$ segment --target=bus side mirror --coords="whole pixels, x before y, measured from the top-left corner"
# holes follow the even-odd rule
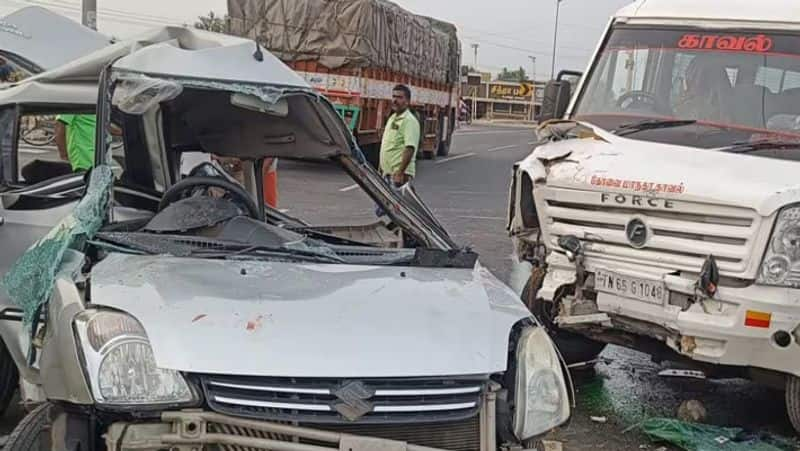
[[[538,119],[540,123],[555,119],[561,119],[564,115],[568,107],[571,93],[571,82],[564,80],[551,80],[546,85],[543,98],[541,112]]]

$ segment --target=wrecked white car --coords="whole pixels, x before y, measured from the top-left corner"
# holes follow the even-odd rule
[[[612,21],[588,72],[568,106],[568,84],[557,80],[549,85],[549,117],[567,119],[546,123],[540,131],[541,144],[514,171],[508,229],[515,238],[520,271],[529,274],[522,298],[550,329],[568,361],[591,360],[607,342],[649,352],[655,359],[678,359],[700,367],[713,377],[744,377],[786,388],[786,402],[793,425],[800,431],[800,309],[797,302],[800,283],[800,186],[798,182],[800,145],[800,22],[794,2],[782,0],[754,3],[724,0],[687,3],[663,0],[648,0],[624,8]]]
[[[82,184],[81,176],[66,177],[56,190],[40,191],[34,182],[20,180],[18,144],[26,139],[24,123],[35,123],[43,108],[58,112],[60,106],[79,104],[93,103],[97,90],[96,85],[71,90],[66,96],[36,89],[37,85],[31,84],[21,89],[0,89],[0,121],[4,126],[0,132],[0,247],[0,274],[5,274],[11,264],[31,245],[46,234],[74,205],[76,191]],[[41,7],[32,6],[21,9],[0,19],[0,57],[5,58],[12,68],[13,78],[22,78],[51,69],[111,44],[108,38],[69,19]],[[19,333],[0,329],[0,412],[5,412],[17,389],[19,380],[17,368],[9,352],[17,352],[20,348],[17,342]],[[37,192],[42,200],[31,207],[28,194]],[[5,306],[9,304],[5,291],[0,288],[0,305]],[[6,317],[18,317],[18,311],[4,310],[0,315]],[[49,187],[58,186],[51,179]],[[91,106],[87,110],[93,113],[95,107]],[[51,42],[64,43],[56,47]],[[61,200],[55,201],[54,196],[60,196]],[[5,346],[10,339],[12,346]],[[38,148],[31,151],[42,153]],[[22,392],[22,402],[26,395]]]
[[[32,401],[43,403],[20,423],[4,449],[157,451],[164,450],[478,450],[519,449],[570,418],[570,396],[563,365],[550,339],[513,292],[477,263],[475,254],[456,245],[409,186],[397,193],[367,165],[346,127],[329,102],[315,93],[300,77],[251,41],[187,29],[165,28],[131,42],[117,44],[13,87],[71,94],[88,79],[99,85],[96,164],[70,213],[8,270],[3,282],[25,323],[0,325],[19,336],[14,354]],[[348,174],[386,214],[386,220],[372,225],[372,236],[384,237],[382,242],[365,243],[335,227],[318,228],[264,206],[261,176],[265,158],[332,164]],[[35,208],[43,201],[60,202],[62,178],[15,196],[27,201],[18,208]],[[243,168],[243,184],[234,180],[214,161],[219,158],[238,158]],[[112,119],[124,130],[122,153],[112,153],[108,131]],[[189,152],[214,156],[181,175]],[[95,107],[75,102],[77,111]],[[67,101],[55,109],[70,109]]]

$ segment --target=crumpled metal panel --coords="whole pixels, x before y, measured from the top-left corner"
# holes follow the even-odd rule
[[[113,96],[112,103],[125,113],[136,115],[141,115],[163,102],[174,99],[182,93],[184,87],[176,82],[146,76],[139,74],[131,74],[119,77]]]
[[[324,66],[333,69],[341,67],[370,67],[387,69],[441,83],[457,81],[459,73],[460,46],[455,26],[431,18],[415,15],[388,1],[382,0],[227,0],[233,34],[256,39],[279,58],[292,61],[317,61]]]
[[[114,178],[111,168],[102,164],[93,170],[85,195],[76,206],[73,212],[66,217],[44,237],[37,242],[21,256],[4,277],[2,283],[12,302],[22,308],[24,324],[30,324],[42,305],[47,301],[52,293],[54,282],[68,249],[84,247],[85,239],[93,237],[100,228],[106,216]]]

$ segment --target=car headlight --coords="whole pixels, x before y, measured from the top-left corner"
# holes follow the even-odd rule
[[[796,287],[800,286],[800,206],[791,206],[783,209],[779,214],[762,263],[757,280],[759,284]]]
[[[153,406],[193,404],[197,402],[197,395],[179,372],[171,370],[158,368],[150,343],[142,326],[137,320],[127,314],[109,311],[88,311],[79,315],[75,321],[75,330],[82,348],[83,358],[88,380],[96,403],[120,407],[153,405]]]
[[[517,346],[516,405],[514,421],[515,433],[518,439],[525,440],[541,435],[566,422],[570,415],[569,397],[560,360],[553,344],[543,327],[529,327],[523,331]]]

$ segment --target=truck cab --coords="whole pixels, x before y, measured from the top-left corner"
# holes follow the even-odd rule
[[[770,0],[754,3],[742,0],[640,0],[620,10],[611,20],[586,71],[568,102],[570,84],[556,80],[550,85],[539,140],[531,155],[515,166],[512,180],[508,228],[518,257],[517,274],[524,274],[516,288],[530,308],[550,329],[568,360],[592,360],[608,342],[643,351],[658,359],[676,359],[703,369],[708,375],[745,377],[785,388],[788,414],[795,428],[800,430],[800,211],[800,17],[794,1]]]

